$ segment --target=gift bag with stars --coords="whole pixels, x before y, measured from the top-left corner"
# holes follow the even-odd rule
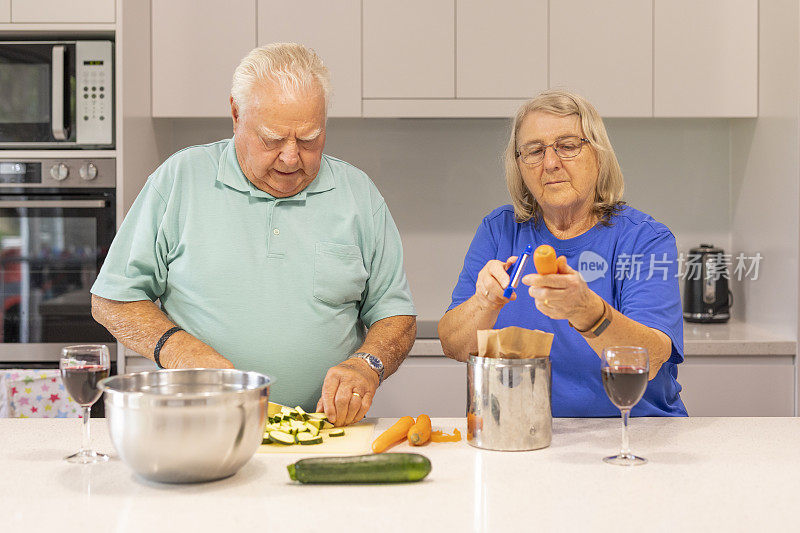
[[[21,418],[81,418],[81,407],[68,394],[63,384],[58,370],[6,370],[0,372],[0,417]]]

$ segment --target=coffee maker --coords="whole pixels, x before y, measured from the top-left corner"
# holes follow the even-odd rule
[[[686,277],[684,289],[683,316],[686,321],[702,323],[716,323],[727,322],[730,317],[730,308],[732,304],[732,294],[728,286],[729,273],[723,250],[715,247],[710,244],[701,244],[698,248],[691,248],[686,264]]]

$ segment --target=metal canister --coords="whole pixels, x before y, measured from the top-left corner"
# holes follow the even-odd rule
[[[521,359],[491,358],[471,355],[467,367],[467,399],[468,443],[479,448],[507,451],[522,451],[542,448],[550,446],[552,435],[551,386],[551,367],[549,357]]]

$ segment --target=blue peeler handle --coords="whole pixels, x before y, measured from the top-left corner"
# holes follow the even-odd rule
[[[526,263],[532,253],[532,245],[528,244],[520,255],[513,267],[512,273],[510,275],[510,283],[504,291],[503,297],[510,298],[514,291],[514,290],[518,285],[523,273]]]

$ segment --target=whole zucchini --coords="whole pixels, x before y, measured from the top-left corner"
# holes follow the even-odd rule
[[[303,483],[384,483],[415,482],[423,479],[431,472],[431,462],[427,457],[414,453],[386,453],[355,456],[308,458],[287,466],[290,478]]]

